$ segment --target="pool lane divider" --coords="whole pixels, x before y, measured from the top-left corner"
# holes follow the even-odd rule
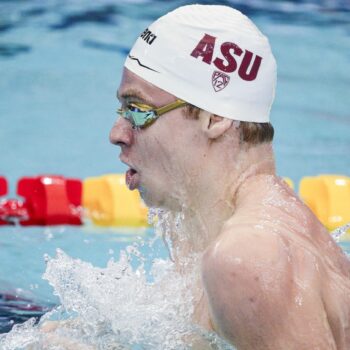
[[[82,219],[80,211],[82,194],[82,180],[67,178],[57,175],[42,175],[33,177],[24,177],[18,180],[16,194],[24,199],[5,199],[0,202],[0,218],[3,224],[13,224],[18,223],[23,226],[42,226],[68,224],[69,225],[82,225]]]
[[[0,199],[0,225],[13,225],[17,223],[23,226],[37,225],[41,226],[54,225],[82,225],[90,221],[95,226],[110,227],[146,227],[148,211],[142,200],[138,191],[129,191],[125,183],[125,176],[121,174],[109,174],[100,176],[87,178],[83,180],[56,175],[42,175],[20,178],[17,184],[17,195],[21,198],[9,199]],[[343,175],[334,175],[330,174],[302,178],[299,184],[299,196],[310,208],[324,225],[331,231],[350,222],[350,178]],[[0,197],[5,196],[8,192],[8,184],[5,176],[0,176]],[[286,177],[285,180],[291,188],[295,188],[293,182]]]
[[[107,227],[111,226],[124,227],[148,227],[148,209],[143,203],[138,191],[129,191],[125,183],[125,176],[121,174],[109,174],[101,176],[88,178],[84,180],[73,178],[68,178],[58,175],[42,175],[31,177],[23,177],[18,180],[16,193],[21,198],[0,200],[0,225],[44,226],[59,225],[83,225],[87,220],[98,226]],[[5,177],[0,176],[0,196],[6,195],[8,191],[8,185]]]

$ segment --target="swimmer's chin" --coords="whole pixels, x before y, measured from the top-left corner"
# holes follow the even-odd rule
[[[137,188],[143,201],[147,207],[152,208],[159,208],[159,201],[157,201],[154,195],[152,196],[149,191],[147,191],[145,187],[141,185]]]
[[[157,194],[155,192],[147,190],[142,184],[139,184],[138,188],[137,188],[139,192],[142,199],[147,207],[152,208],[159,208],[163,207],[164,203],[164,201],[160,200],[159,195],[157,197]]]
[[[174,200],[171,196],[170,194],[165,195],[160,195],[160,193],[152,193],[142,186],[141,185],[138,189],[141,197],[146,206],[150,208],[155,208],[162,209],[173,212],[181,212],[183,205],[179,204],[178,201]]]

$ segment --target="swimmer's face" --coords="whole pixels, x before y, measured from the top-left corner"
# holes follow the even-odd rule
[[[148,206],[163,207],[174,210],[179,209],[184,201],[188,191],[201,169],[205,154],[203,150],[207,141],[200,129],[200,120],[191,118],[185,117],[183,108],[178,108],[167,113],[158,118],[154,123],[144,129],[135,129],[128,120],[121,117],[117,120],[110,133],[110,141],[121,147],[120,160],[130,167],[126,174],[126,181],[130,189],[139,189],[142,196]],[[123,74],[122,80],[118,90],[118,97],[123,108],[129,103],[143,103],[157,108],[168,104],[176,100],[176,97],[144,80],[125,68]]]

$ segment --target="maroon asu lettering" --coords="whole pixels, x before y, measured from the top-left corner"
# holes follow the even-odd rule
[[[191,56],[195,58],[202,57],[202,61],[210,65],[213,63],[216,68],[226,73],[233,73],[237,68],[238,64],[234,56],[241,57],[244,51],[237,45],[231,42],[225,42],[221,45],[220,50],[223,58],[217,57],[213,60],[213,56],[216,39],[217,38],[206,33],[191,53]],[[246,49],[238,69],[238,74],[240,78],[246,81],[252,81],[256,79],[261,63],[262,57],[256,54],[253,64],[252,62],[254,53]]]

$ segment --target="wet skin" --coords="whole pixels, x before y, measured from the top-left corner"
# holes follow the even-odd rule
[[[172,237],[175,261],[180,267],[182,258],[193,252],[202,254],[202,279],[194,288],[198,300],[193,321],[208,329],[213,329],[240,350],[336,349],[343,350],[350,348],[350,268],[348,259],[311,212],[275,174],[272,146],[268,143],[252,147],[240,141],[238,126],[230,120],[202,111],[197,119],[186,117],[182,108],[163,115],[150,127],[140,130],[134,130],[126,119],[119,119],[111,130],[110,140],[121,147],[120,159],[137,171],[134,182],[148,205],[166,208],[173,211],[183,211],[186,240],[174,233]],[[118,93],[121,102],[144,102],[158,107],[174,101],[175,97],[147,82],[125,69]]]
[[[284,182],[273,176],[260,175],[246,180],[239,190],[235,214],[225,224],[219,236],[206,250],[203,260],[203,280],[209,302],[211,318],[215,329],[240,349],[333,349],[344,350],[350,348],[350,269],[348,260],[326,230]]]

